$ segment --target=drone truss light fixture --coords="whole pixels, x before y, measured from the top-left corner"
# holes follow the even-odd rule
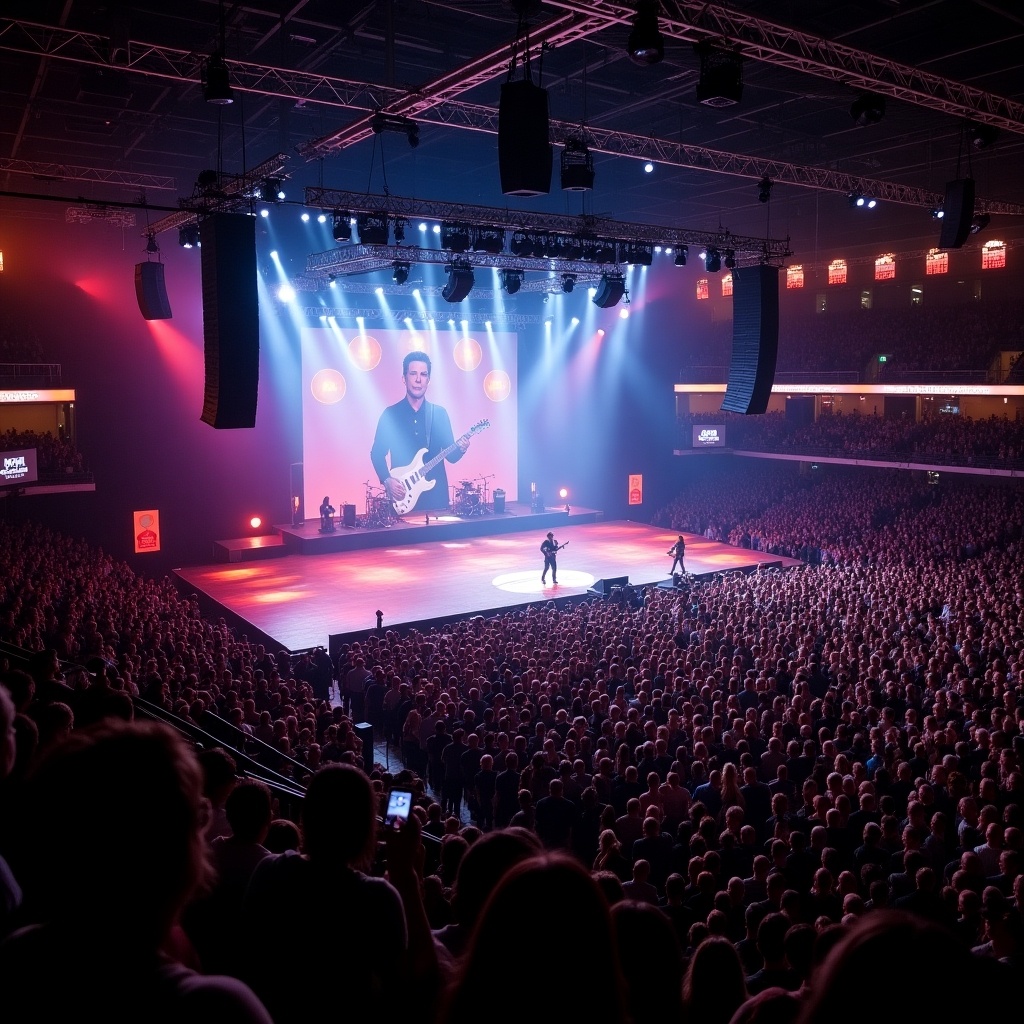
[[[976,234],[988,227],[991,219],[990,215],[986,213],[981,213],[974,216],[971,224],[970,233]]]
[[[561,284],[562,292],[567,294],[573,292],[577,279],[575,274],[563,274],[561,280]]]
[[[392,225],[395,243],[400,244],[405,242],[407,221],[403,218],[399,217],[394,219]]]
[[[971,123],[970,128],[969,137],[972,148],[979,150],[985,149],[995,143],[999,135],[999,129],[992,125],[975,123]]]
[[[628,242],[621,245],[621,253],[623,261],[630,266],[651,266],[653,261],[653,245],[649,243]]]
[[[283,201],[286,195],[283,188],[283,179],[279,177],[266,177],[259,185],[259,196],[264,202],[275,204]]]
[[[627,41],[627,51],[631,60],[638,64],[648,66],[656,64],[664,58],[664,38],[660,31],[658,16],[659,6],[657,0],[638,0],[636,12]]]
[[[595,177],[593,158],[582,136],[574,136],[567,139],[560,158],[561,174],[560,172],[561,187],[563,191],[584,191],[593,189]]]
[[[855,191],[848,194],[848,201],[850,206],[854,208],[867,209],[875,209],[878,200]]]
[[[883,119],[886,109],[886,100],[884,96],[866,92],[859,96],[850,107],[850,116],[858,126],[868,126],[878,123]]]
[[[145,250],[148,254],[157,254],[160,250],[157,242],[155,233],[149,232],[147,236],[147,242]]]
[[[720,250],[715,247],[708,247],[706,251],[705,260],[705,268],[708,273],[717,273],[721,270],[722,258]]]
[[[501,285],[503,289],[507,294],[512,295],[518,292],[522,285],[524,274],[522,270],[512,269],[505,269],[500,272]]]
[[[179,229],[179,245],[184,248],[189,249],[199,247],[200,243],[199,229],[198,224],[194,222],[190,222],[182,225]]]
[[[457,303],[466,298],[474,286],[475,280],[471,265],[465,262],[457,262],[446,266],[448,276],[447,281],[441,292],[442,298],[449,303]]]
[[[673,262],[676,267],[686,267],[689,253],[688,245],[681,245],[676,251]]]
[[[758,184],[758,202],[765,203],[769,202],[774,183],[766,173],[762,178]]]
[[[504,248],[504,231],[496,228],[481,228],[476,231],[473,239],[472,248],[474,252],[496,255],[502,252]]]
[[[522,258],[531,257],[539,254],[536,236],[523,231],[515,231],[512,236],[509,248],[512,255]]]
[[[625,277],[620,273],[603,274],[592,298],[592,302],[600,308],[613,308],[625,297],[628,302],[628,294],[626,290]]]
[[[419,125],[408,117],[386,113],[378,110],[370,119],[370,129],[375,134],[380,134],[384,132],[395,132],[405,134],[411,148],[416,148],[419,143]]]
[[[725,107],[734,105],[740,102],[743,90],[742,79],[742,55],[736,51],[705,41],[694,45],[700,60],[699,78],[696,88],[696,94],[699,102],[704,105],[714,107]]]
[[[221,106],[231,105],[234,101],[233,91],[230,82],[230,73],[220,50],[213,52],[202,69],[201,77],[204,99],[209,104]]]
[[[944,208],[940,205],[932,208],[931,213],[932,218],[936,220],[940,220],[944,218]]]
[[[352,230],[351,217],[350,213],[341,211],[334,211],[332,215],[332,233],[333,237],[336,242],[346,242],[351,240],[352,234]]]
[[[409,262],[396,260],[393,264],[393,282],[398,285],[403,285],[407,282],[410,272],[411,266]]]
[[[387,245],[389,240],[389,224],[387,215],[383,213],[365,213],[357,216],[357,228],[361,245]]]
[[[471,246],[471,238],[469,226],[463,223],[446,221],[441,224],[441,248],[459,254],[467,252]]]
[[[725,267],[730,270],[734,269],[736,265],[735,251],[731,249],[726,249],[724,253],[724,258],[723,262]]]

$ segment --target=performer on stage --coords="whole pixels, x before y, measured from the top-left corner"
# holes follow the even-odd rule
[[[549,568],[552,573],[552,580],[553,584],[557,585],[557,562],[556,558],[557,552],[565,545],[560,545],[554,538],[553,533],[549,531],[546,536],[545,540],[540,544],[540,549],[544,556],[544,567],[541,578],[542,584],[546,584],[546,578]]]
[[[319,510],[321,522],[320,533],[334,532],[334,524],[333,517],[335,513],[335,508],[330,503],[329,496],[325,496]]]
[[[455,445],[447,460],[454,463],[460,460],[470,445],[469,437],[460,438],[456,444],[449,416],[444,407],[427,401],[425,397],[431,374],[431,360],[425,352],[415,351],[407,354],[403,362],[403,377],[406,393],[403,399],[385,409],[379,419],[370,455],[374,469],[390,500],[394,503],[406,498],[406,487],[391,471],[408,467],[421,449],[426,449],[425,462],[443,449]],[[421,492],[409,512],[421,512],[448,507],[449,491],[444,459],[425,478],[434,484]],[[386,459],[390,453],[390,469]]]
[[[684,564],[685,546],[684,536],[680,534],[676,543],[666,553],[675,557],[670,571],[670,575],[674,575],[677,564],[682,573],[686,572]]]

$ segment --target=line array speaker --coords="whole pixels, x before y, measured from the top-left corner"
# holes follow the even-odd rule
[[[962,247],[969,236],[974,215],[975,184],[972,178],[952,180],[946,184],[943,205],[943,216],[940,232],[939,248],[945,249]]]
[[[255,219],[246,215],[219,213],[205,219],[200,223],[205,370],[205,390],[202,420],[217,429],[250,428],[255,426],[259,371],[259,326],[255,232]]]
[[[157,262],[143,262],[135,265],[135,288],[138,305],[143,318],[149,321],[171,319],[172,313],[165,287],[164,264]]]
[[[777,357],[779,317],[778,267],[766,265],[733,269],[733,347],[726,392],[721,409],[742,414],[760,414],[766,411],[774,379]]]
[[[553,166],[552,148],[549,139],[548,95],[546,90],[526,79],[507,83],[501,86],[498,121],[498,155],[502,194],[517,196],[534,196],[549,193]]]

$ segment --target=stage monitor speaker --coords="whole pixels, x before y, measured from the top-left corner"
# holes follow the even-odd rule
[[[157,262],[143,262],[135,265],[135,288],[138,305],[143,318],[148,321],[172,319],[172,313],[165,287],[164,264]]]
[[[291,521],[292,527],[304,525],[304,480],[303,463],[295,463],[290,465],[290,489]]]
[[[502,489],[495,489],[493,497],[493,510],[495,514],[504,514],[506,510],[506,492]]]
[[[362,742],[363,768],[368,773],[372,772],[374,763],[374,747],[373,743],[374,737],[372,724],[365,722],[353,724],[353,730]]]
[[[498,121],[498,153],[502,194],[516,196],[534,196],[549,193],[553,166],[552,148],[549,139],[548,95],[546,90],[527,79],[506,83],[501,86]]]
[[[259,321],[255,233],[255,219],[245,214],[218,213],[206,218],[200,224],[205,366],[205,390],[202,420],[218,429],[250,428],[255,426],[259,375]]]
[[[943,217],[941,223],[939,245],[941,249],[959,248],[963,246],[970,234],[974,213],[975,185],[973,178],[951,180],[946,185],[943,204]]]
[[[628,576],[623,576],[596,580],[589,592],[597,595],[604,596],[610,595],[613,588],[627,586],[629,581]]]
[[[356,506],[353,504],[342,504],[342,519],[344,527],[354,528],[356,525]]]
[[[742,414],[760,414],[766,411],[774,379],[777,358],[779,317],[778,267],[759,265],[733,269],[733,347],[725,397],[721,409]]]

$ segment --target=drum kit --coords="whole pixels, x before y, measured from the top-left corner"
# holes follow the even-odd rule
[[[452,509],[455,514],[464,517],[486,515],[492,511],[488,504],[489,490],[487,481],[493,477],[493,475],[479,477],[474,480],[461,480],[459,484],[452,487],[454,494],[452,502]]]
[[[390,526],[398,521],[398,517],[384,487],[374,486],[369,480],[364,482],[365,492],[365,513],[358,525],[368,528],[380,528]]]

